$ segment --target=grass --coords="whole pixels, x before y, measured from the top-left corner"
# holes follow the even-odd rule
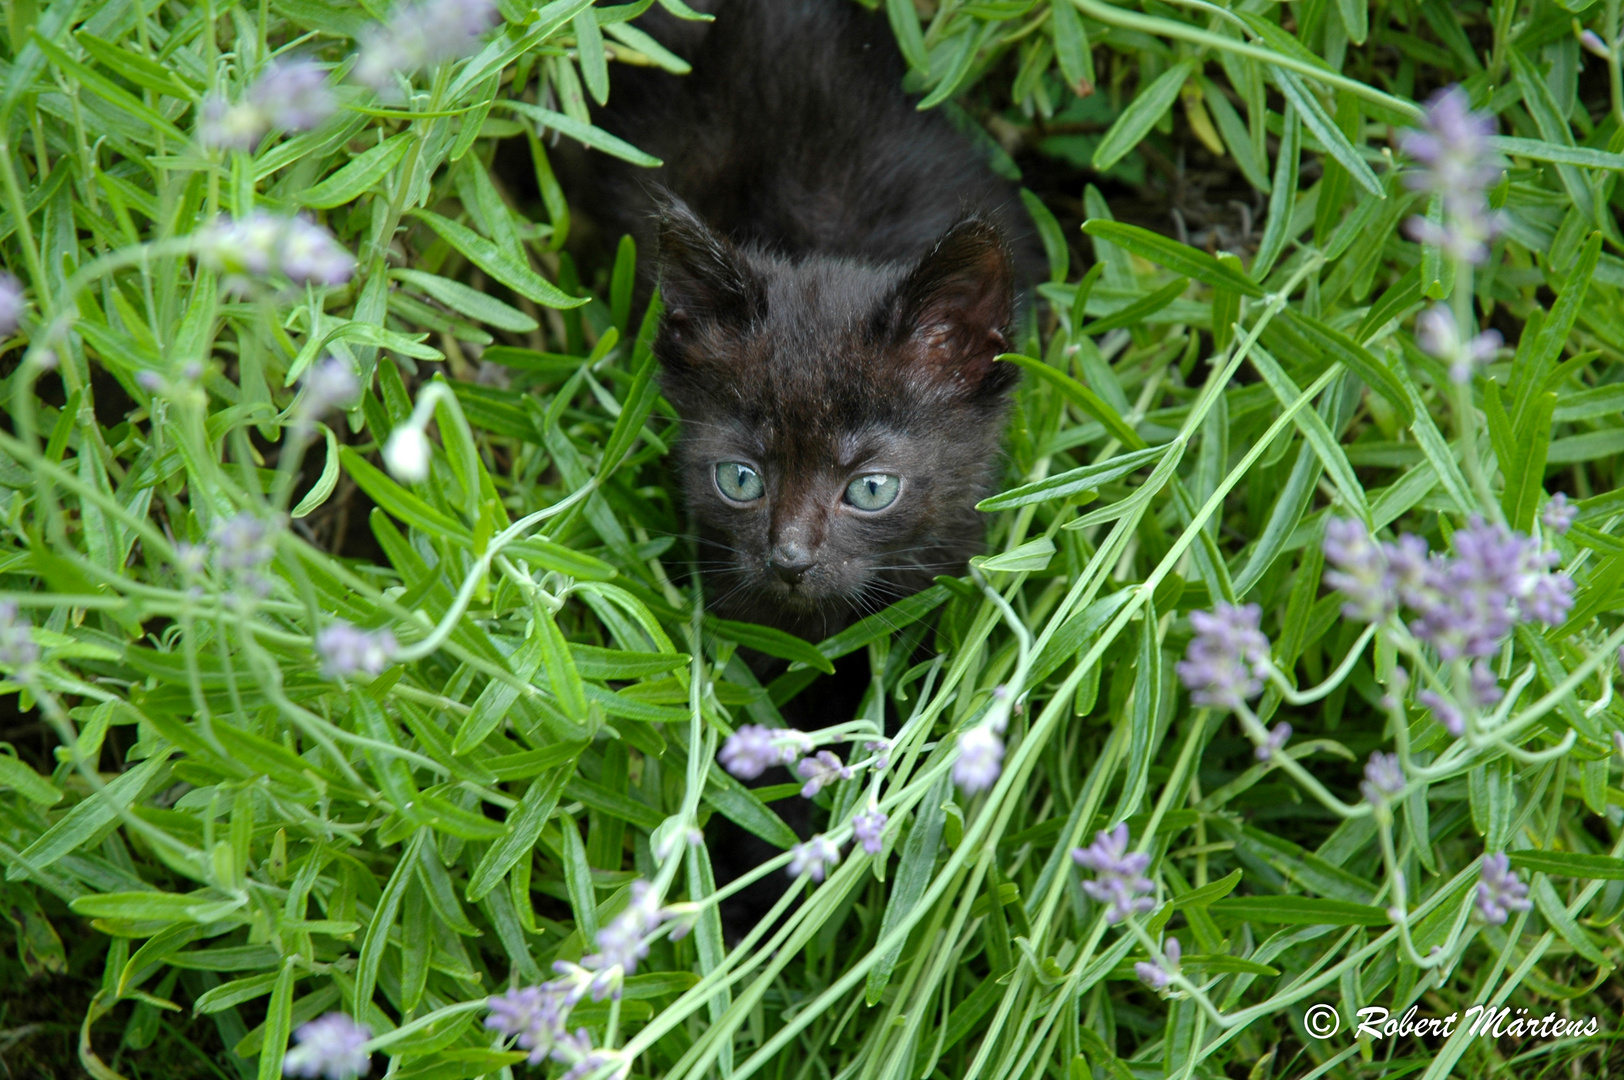
[[[293,1],[132,6],[109,1],[8,7],[0,104],[0,257],[26,288],[26,307],[2,354],[0,593],[18,607],[2,637],[7,712],[0,730],[0,882],[10,946],[0,967],[0,1060],[15,1075],[276,1077],[299,1024],[336,1009],[370,1026],[373,1074],[448,1079],[537,1071],[484,1026],[486,997],[583,958],[647,880],[674,912],[617,998],[579,1003],[570,1021],[641,1078],[1616,1076],[1624,870],[1618,761],[1624,350],[1616,179],[1624,164],[1618,3],[1435,4],[1113,5],[1098,1],[883,4],[912,70],[910,87],[983,131],[993,165],[1031,177],[1030,206],[1049,253],[984,563],[821,643],[704,618],[665,458],[677,428],[652,379],[655,313],[631,310],[635,248],[583,274],[567,251],[572,219],[547,157],[554,132],[637,159],[589,125],[617,62],[674,64],[624,22],[647,5],[504,4],[494,33],[377,91],[353,77],[379,10]],[[1476,514],[1538,536],[1574,583],[1572,611],[1554,628],[1528,620],[1490,658],[1511,703],[1455,740],[1417,692],[1467,677],[1393,615],[1369,632],[1326,583],[1325,524],[1349,517],[1447,553]],[[730,731],[765,723],[840,657],[867,661],[872,683],[853,720],[899,724],[888,765],[816,796],[843,858],[741,943],[724,942],[704,824],[719,814],[785,849],[759,873],[781,874],[796,838],[773,810],[789,793],[740,785],[714,762]],[[1430,212],[1394,139],[1448,83],[1495,117],[1504,161],[1487,193],[1503,227],[1479,263],[1412,240],[1404,220]],[[237,104],[275,55],[315,57],[338,98],[330,117],[241,148],[204,145],[209,94]],[[1178,677],[1203,610],[1255,602],[1276,677],[1243,708],[1199,706]],[[312,215],[356,261],[348,277],[258,272],[212,228],[257,212]],[[1598,1022],[1595,1036],[1353,1036],[1364,1006],[1440,1017],[1486,1003]],[[1069,854],[1120,822],[1148,863],[1155,907],[1112,923]],[[1464,387],[1418,338],[1416,318],[1437,304],[1507,343]],[[1472,913],[1484,855],[1506,852],[1532,903],[1495,926]],[[316,638],[338,620],[394,636],[383,661],[324,671]],[[997,729],[1005,752],[996,784],[972,794],[953,782],[962,735]],[[307,386],[325,356],[359,381],[345,408],[316,412]],[[890,819],[879,857],[847,841],[870,790]],[[382,450],[394,435],[429,430],[434,445],[422,480]],[[1367,800],[1359,785],[1373,752],[1397,753],[1403,789]],[[1158,994],[1134,965],[1167,962],[1167,936],[1183,943],[1180,973]],[[789,671],[763,688],[738,649],[781,656]],[[1557,491],[1578,509],[1565,534],[1543,523]],[[1304,1026],[1319,1003],[1337,1010],[1339,1031],[1321,1039]],[[1268,761],[1254,751],[1281,720],[1293,739]],[[1252,229],[1217,196],[1229,191],[1261,208]]]

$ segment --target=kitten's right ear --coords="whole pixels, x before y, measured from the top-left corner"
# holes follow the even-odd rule
[[[685,203],[674,198],[661,205],[656,234],[660,287],[667,329],[679,335],[702,323],[727,323],[743,328],[760,316],[765,310],[765,290],[729,240],[711,231]]]

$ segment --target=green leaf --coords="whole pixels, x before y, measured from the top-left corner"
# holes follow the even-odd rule
[[[300,969],[290,956],[282,964],[272,991],[263,1026],[263,1040],[258,1059],[258,1080],[279,1080],[283,1073],[282,1065],[291,1032],[294,1026],[292,993]]]
[[[571,642],[568,647],[574,663],[582,678],[602,680],[632,680],[683,668],[691,662],[689,654],[627,651],[580,644]]]
[[[513,556],[521,558],[538,566],[579,580],[606,581],[617,576],[617,570],[609,563],[542,537],[531,537],[507,545],[503,550]]]
[[[1545,851],[1528,849],[1507,853],[1511,864],[1516,869],[1557,876],[1594,880],[1624,880],[1624,859],[1613,856],[1570,852]]]
[[[326,502],[336,488],[340,463],[339,446],[335,433],[324,423],[321,427],[325,444],[325,458],[322,470],[315,483],[289,514],[294,519],[303,518]]]
[[[771,656],[803,664],[828,674],[834,673],[833,664],[812,645],[802,639],[778,629],[757,624],[706,617],[704,625],[707,630],[722,637]]]
[[[317,208],[330,208],[348,204],[369,190],[403,159],[416,136],[410,132],[401,132],[368,149],[319,182],[295,195],[302,205]]]
[[[347,445],[339,447],[339,457],[344,468],[360,488],[383,510],[408,525],[435,536],[448,536],[470,545],[473,536],[466,527],[403,488]]]
[[[1114,438],[1136,451],[1145,449],[1144,441],[1111,406],[1089,388],[1058,369],[1038,359],[1017,354],[1002,354],[997,360],[1016,364],[1058,388],[1064,396],[1082,412],[1101,423]],[[984,504],[981,509],[991,509]]]
[[[1020,196],[1037,230],[1048,260],[1050,271],[1050,281],[1054,283],[1064,282],[1068,274],[1070,253],[1058,222],[1039,197],[1023,186],[1020,190]]]
[[[1619,172],[1624,172],[1624,154],[1612,153],[1591,148],[1568,145],[1550,141],[1504,136],[1490,136],[1489,143],[1492,148],[1504,154],[1560,164]]]
[[[572,23],[577,42],[577,57],[584,82],[595,101],[601,106],[607,103],[609,91],[609,82],[607,60],[602,36],[597,17],[591,9],[586,9],[574,16]]]
[[[120,112],[142,120],[161,135],[183,144],[188,141],[187,137],[161,114],[98,72],[74,60],[56,43],[36,31],[32,35],[32,43],[66,76],[84,90],[105,101]],[[8,82],[17,76],[14,72]]]
[[[1174,898],[1171,904],[1174,910],[1190,907],[1199,907],[1206,906],[1229,895],[1242,880],[1243,870],[1236,869],[1223,878],[1192,890]]]
[[[1283,116],[1281,134],[1271,188],[1269,205],[1264,231],[1251,268],[1251,275],[1260,281],[1265,279],[1291,239],[1291,226],[1295,215],[1300,168],[1301,124],[1295,109],[1288,101]]]
[[[1263,297],[1263,289],[1248,276],[1222,263],[1212,255],[1140,227],[1108,220],[1090,219],[1082,225],[1084,233],[1120,246],[1185,277],[1193,278],[1216,288],[1228,288],[1249,297]]]
[[[0,753],[0,788],[9,788],[35,804],[44,807],[52,806],[63,798],[63,792],[40,776],[25,763],[4,753]]]
[[[1094,153],[1091,164],[1095,170],[1103,172],[1117,163],[1142,140],[1171,107],[1188,78],[1199,68],[1194,60],[1183,60],[1155,79],[1150,85],[1141,87],[1133,100],[1107,131]]]
[[[1324,358],[1341,363],[1370,389],[1384,398],[1394,407],[1406,425],[1414,422],[1409,397],[1396,376],[1370,352],[1343,333],[1313,318],[1286,307],[1278,318],[1287,324]]]
[[[886,13],[898,45],[909,66],[917,71],[926,72],[929,68],[929,59],[913,0],[886,0]]]
[[[1152,293],[1141,298],[1108,315],[1082,326],[1076,333],[1083,335],[1092,336],[1114,329],[1138,325],[1151,315],[1167,306],[1179,298],[1190,284],[1186,278],[1178,278]]]
[[[782,850],[787,850],[799,842],[799,837],[751,791],[713,763],[708,770],[704,800],[727,819]]]
[[[924,796],[905,840],[878,934],[881,939],[907,919],[924,894],[934,873],[946,819],[946,804],[951,799],[950,778],[944,773]],[[869,969],[864,999],[871,1005],[878,1003],[889,982],[905,942],[899,941]]]
[[[545,127],[551,128],[592,148],[642,167],[657,168],[663,164],[660,160],[640,150],[628,143],[596,127],[560,113],[516,100],[506,100],[500,103],[506,107],[529,117]]]
[[[566,640],[549,614],[538,612],[535,617],[542,659],[545,665],[549,683],[567,716],[576,721],[584,720],[587,713],[585,691]]]
[[[1292,925],[1369,926],[1386,926],[1391,924],[1386,912],[1380,907],[1332,899],[1294,895],[1230,897],[1214,901],[1207,909],[1220,925],[1233,926],[1245,922],[1280,923]]]
[[[1095,82],[1095,72],[1087,33],[1071,0],[1052,0],[1051,9],[1054,31],[1053,41],[1057,60],[1063,77],[1071,90],[1080,96],[1091,90]]]
[[[390,271],[391,278],[414,285],[448,307],[481,323],[516,333],[527,333],[537,328],[537,321],[523,312],[497,299],[457,281],[413,269],[398,268]]]
[[[1529,533],[1544,493],[1544,475],[1551,439],[1551,422],[1558,396],[1554,391],[1530,395],[1534,403],[1527,416],[1527,424],[1514,433],[1515,443],[1511,459],[1500,462],[1506,483],[1500,499],[1509,525],[1516,530]]]
[[[74,35],[75,39],[98,63],[140,86],[185,101],[191,101],[202,88],[200,84],[187,80],[183,74],[147,58],[128,47],[104,40],[86,31],[81,31]]]
[[[1316,96],[1305,88],[1296,74],[1278,66],[1272,66],[1271,70],[1277,85],[1295,108],[1303,123],[1314,135],[1329,154],[1369,193],[1379,199],[1386,198],[1386,193],[1381,182],[1323,108]]]
[[[30,871],[47,868],[89,840],[152,788],[163,782],[169,774],[167,759],[169,751],[149,759],[121,774],[72,808],[14,858],[9,856],[5,879],[11,882],[27,877]]]
[[[1105,461],[1071,470],[1019,487],[978,502],[977,509],[985,511],[999,510],[1068,497],[1084,491],[1091,491],[1166,456],[1167,446],[1159,446],[1129,452]]]
[[[494,278],[535,302],[552,308],[567,309],[578,307],[587,302],[585,297],[571,297],[533,271],[523,259],[502,249],[467,227],[428,210],[411,211],[454,248]]]
[[[1027,542],[1010,551],[991,556],[977,556],[971,560],[971,564],[986,572],[1035,572],[1047,569],[1053,558],[1056,548],[1052,540],[1045,536]]]

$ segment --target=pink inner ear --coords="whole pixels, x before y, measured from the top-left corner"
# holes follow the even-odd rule
[[[971,219],[952,228],[912,272],[900,291],[904,338],[903,351],[911,365],[925,380],[980,387],[992,371],[995,357],[1007,349],[1006,330],[1013,316],[1013,270],[1000,236],[989,223]]]

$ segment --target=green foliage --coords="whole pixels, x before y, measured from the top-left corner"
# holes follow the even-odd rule
[[[660,312],[634,310],[635,244],[584,280],[565,247],[572,219],[548,156],[557,136],[647,166],[654,159],[591,125],[621,63],[687,68],[631,22],[652,3],[502,2],[500,25],[465,52],[374,91],[354,78],[377,9],[284,0],[246,6],[62,1],[8,5],[0,54],[0,256],[27,289],[19,330],[3,342],[0,592],[18,611],[0,631],[9,712],[0,731],[0,902],[13,949],[0,964],[0,1059],[22,1044],[24,1071],[275,1077],[298,1025],[337,1009],[371,1027],[374,1076],[512,1076],[532,1068],[483,1026],[486,997],[580,961],[651,881],[671,916],[617,999],[576,1004],[571,1020],[638,1076],[1041,1077],[1597,1073],[1607,1040],[1355,1039],[1349,1027],[1363,1005],[1441,1015],[1485,1002],[1621,1023],[1615,993],[1624,884],[1616,683],[1623,621],[1624,243],[1616,222],[1624,144],[1619,3],[1114,5],[1100,0],[883,1],[923,108],[958,100],[1066,181],[1022,191],[1049,258],[1032,335],[1002,360],[1025,368],[985,558],[820,643],[702,613],[665,456],[675,432],[649,347]],[[1333,516],[1448,548],[1475,513],[1542,536],[1576,589],[1560,626],[1521,625],[1492,661],[1509,697],[1503,716],[1453,740],[1398,672],[1454,677],[1391,621],[1378,632],[1343,617],[1320,544]],[[773,807],[795,791],[747,788],[715,763],[721,741],[744,723],[780,725],[779,708],[850,654],[866,653],[874,681],[844,737],[871,737],[888,710],[902,725],[884,770],[831,784],[814,801],[843,844],[871,789],[890,820],[879,857],[856,846],[741,942],[725,943],[704,824],[718,814],[785,850],[758,871],[781,874],[799,840]],[[1389,132],[1422,122],[1419,98],[1451,82],[1498,119],[1500,233],[1480,268],[1409,236],[1404,222],[1448,213],[1403,183]],[[1189,151],[1257,193],[1262,231],[1188,243],[1113,217],[1109,203]],[[1176,673],[1198,609],[1258,603],[1279,678],[1236,716],[1192,704]],[[204,144],[211,99],[240,104],[272,59],[302,55],[326,68],[339,108],[306,131],[269,132],[247,149]],[[342,281],[264,272],[219,221],[311,214],[356,261]],[[1070,852],[1120,822],[1148,859],[1159,907],[1118,927],[1081,890]],[[1437,300],[1509,343],[1465,386],[1418,342],[1413,317]],[[1484,854],[1505,851],[1533,905],[1497,927],[1471,915]],[[952,782],[960,736],[1004,719],[999,780],[973,796]],[[1393,746],[1409,780],[1390,804],[1360,802],[1358,760]],[[1165,959],[1165,933],[1182,938],[1185,981],[1158,996],[1133,967]],[[342,621],[365,634],[342,665],[318,638]],[[1302,1018],[1318,1002],[1340,1011],[1342,1032],[1315,1038]],[[1263,724],[1290,719],[1297,741],[1262,761]],[[762,687],[738,649],[783,659],[785,673]],[[1542,522],[1557,489],[1579,509],[1563,535]],[[360,386],[324,404],[320,378],[341,370]],[[1580,49],[1578,26],[1600,35],[1605,58]]]

